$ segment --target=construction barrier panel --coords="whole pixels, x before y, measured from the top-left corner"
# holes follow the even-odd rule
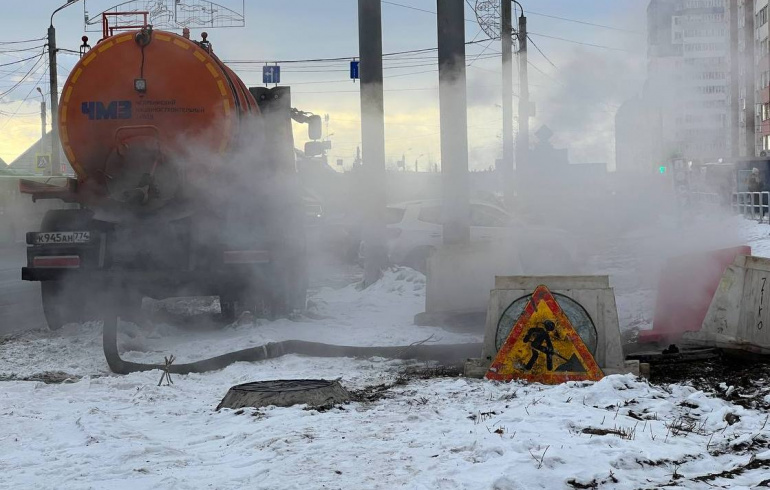
[[[527,310],[527,305],[535,292],[543,286],[554,296],[559,308],[564,310],[565,314],[600,369],[605,374],[632,372],[638,374],[638,361],[627,364],[624,359],[614,292],[610,286],[608,276],[497,276],[495,280],[495,287],[490,293],[487,312],[485,333],[481,358],[467,361],[464,374],[474,377],[486,376],[490,367],[516,327],[521,314]],[[553,371],[558,368],[555,361]],[[568,362],[572,355],[566,355]]]
[[[691,332],[700,330],[710,304],[725,270],[738,255],[751,255],[751,248],[747,246],[741,246],[719,250],[692,254],[668,259],[660,277],[652,329],[639,332],[638,343],[670,344],[679,342],[685,332]]]
[[[710,304],[701,328],[698,332],[688,332],[683,337],[683,342],[691,343],[696,345],[743,351],[765,355],[770,354],[770,259],[751,256],[738,256],[724,272],[719,283],[715,294]]]

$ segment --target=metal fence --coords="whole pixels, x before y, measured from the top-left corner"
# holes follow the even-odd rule
[[[766,216],[770,223],[770,192],[735,192],[732,194],[731,207],[734,212],[742,215],[747,218],[755,219],[761,222]]]
[[[720,195],[716,193],[702,192],[687,192],[686,197],[687,203],[692,207],[704,211],[716,211],[723,206],[724,201]]]

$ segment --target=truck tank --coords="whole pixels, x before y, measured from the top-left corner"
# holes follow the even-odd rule
[[[190,177],[190,172],[205,173],[217,172],[217,166],[228,164],[228,155],[241,141],[251,121],[260,115],[257,103],[242,81],[214,55],[206,38],[199,42],[171,33],[145,28],[137,32],[120,33],[102,40],[75,65],[63,87],[59,115],[59,127],[64,153],[77,175],[79,186],[96,196],[106,196],[115,201],[140,201],[156,206],[180,193],[180,182]],[[206,168],[187,168],[196,162],[205,162]]]

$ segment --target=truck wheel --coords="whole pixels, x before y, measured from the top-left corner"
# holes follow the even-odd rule
[[[64,281],[43,281],[41,284],[41,291],[43,310],[46,320],[50,330],[58,330],[64,325],[70,323],[82,323],[85,319],[85,302],[86,296],[83,291],[77,290],[72,283],[68,283]]]
[[[220,318],[223,323],[230,324],[234,322],[237,318],[238,315],[237,300],[231,296],[221,295],[219,296],[220,306]]]
[[[81,323],[86,320],[85,315],[86,300],[89,294],[73,280],[41,281],[41,294],[44,314],[50,330],[57,330],[67,323]],[[57,209],[46,212],[41,223],[40,230],[44,232],[63,231],[77,231],[90,229],[93,212],[85,209]]]
[[[220,296],[220,320],[223,324],[228,325],[234,323],[244,312],[248,312],[257,318],[262,318],[273,319],[272,309],[270,308],[268,303],[261,298],[243,294],[234,299]]]

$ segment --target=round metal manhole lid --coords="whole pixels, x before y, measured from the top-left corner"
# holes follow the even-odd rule
[[[578,303],[572,299],[562,294],[556,293],[552,293],[564,313],[581,338],[592,355],[596,356],[597,336],[596,328],[590,316],[584,308]],[[512,302],[504,312],[498,323],[495,344],[497,350],[499,351],[505,342],[514,326],[524,310],[532,295],[527,295],[519,298]]]
[[[331,406],[350,401],[351,397],[350,393],[336,380],[308,379],[294,379],[292,380],[273,380],[245,383],[231,387],[217,408],[228,408],[235,409],[247,407],[257,408],[271,405],[282,407],[286,407],[298,404],[305,404],[314,408]]]
[[[332,386],[338,382],[334,381],[311,379],[299,379],[297,380],[272,380],[246,383],[232,387],[231,390],[249,392],[259,392],[263,393],[282,392],[294,392],[327,388]]]

